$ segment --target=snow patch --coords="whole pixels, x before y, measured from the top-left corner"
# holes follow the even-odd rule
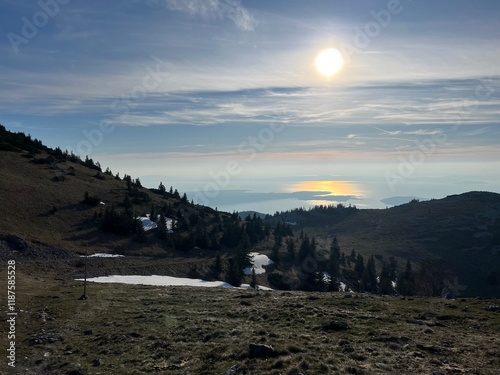
[[[138,217],[138,220],[140,220],[145,231],[149,231],[150,230],[155,229],[158,227],[157,222],[150,220],[150,215],[148,214],[145,216]],[[172,233],[172,225],[173,221],[171,218],[165,217],[166,222],[166,226],[169,233]],[[157,221],[159,221],[159,214],[158,217]]]
[[[245,268],[243,271],[245,275],[252,275],[252,269],[255,269],[255,273],[258,274],[262,274],[266,272],[263,266],[267,266],[275,263],[268,257],[266,255],[260,254],[256,252],[253,252],[249,254],[251,257],[251,261],[253,266]]]
[[[124,257],[124,255],[115,254],[101,253],[94,253],[96,254],[88,255],[88,257],[94,257],[107,258]],[[85,255],[80,255],[80,257],[85,257]]]
[[[180,278],[168,276],[150,275],[152,276],[130,275],[112,275],[108,276],[101,276],[87,279],[87,281],[101,283],[115,283],[137,285],[168,286],[182,286],[203,287],[236,288],[227,282],[219,281],[207,281],[199,279],[184,278]],[[253,289],[247,284],[242,284],[242,286],[236,289]],[[257,286],[258,289],[263,290],[273,290],[263,286]],[[78,281],[83,281],[83,279],[75,279]]]

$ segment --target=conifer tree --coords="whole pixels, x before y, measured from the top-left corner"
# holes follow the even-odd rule
[[[256,289],[257,285],[256,274],[255,269],[256,268],[252,267],[252,276],[250,286],[254,289]]]
[[[397,289],[400,294],[406,296],[413,296],[415,293],[415,277],[412,268],[411,261],[407,260],[406,266],[404,272],[400,274],[397,285]]]
[[[394,293],[393,283],[392,285],[393,280],[391,278],[391,266],[389,263],[385,262],[384,263],[380,274],[379,290],[379,294],[390,295]]]
[[[164,194],[166,191],[166,189],[162,182],[160,182],[158,189],[160,192],[160,193]]]
[[[243,271],[238,262],[235,258],[230,258],[229,261],[229,265],[228,276],[226,281],[232,285],[238,288],[241,284],[244,276]]]
[[[151,205],[150,215],[149,219],[154,222],[156,222],[157,218],[157,216],[154,204]]]
[[[160,216],[159,214],[159,219],[157,225],[157,229],[158,237],[161,239],[166,239],[168,233],[166,220],[164,215],[162,213]]]
[[[378,288],[377,278],[375,266],[375,260],[373,254],[368,260],[362,277],[363,287],[364,291],[370,292],[372,293],[376,293]]]
[[[222,263],[221,256],[219,251],[217,251],[215,259],[214,268],[214,273],[216,278],[219,278],[222,272]]]
[[[288,239],[287,242],[287,249],[288,257],[291,263],[295,263],[296,259],[296,255],[295,242],[293,239]]]
[[[365,269],[364,263],[364,259],[362,255],[360,254],[358,254],[356,260],[355,267],[354,265],[354,270],[359,278],[361,278]]]
[[[311,246],[307,235],[304,235],[304,237],[300,246],[298,253],[298,262],[301,263],[309,256],[311,250]]]

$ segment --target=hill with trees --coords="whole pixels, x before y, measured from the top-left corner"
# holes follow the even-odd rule
[[[0,247],[9,250],[0,255],[3,259],[15,253],[25,259],[33,272],[44,272],[69,278],[81,276],[83,262],[77,257],[89,252],[119,254],[127,256],[109,261],[92,259],[91,275],[98,276],[116,272],[123,274],[158,274],[209,279],[223,279],[233,284],[256,283],[280,289],[316,291],[350,290],[383,294],[426,295],[499,296],[498,271],[500,267],[500,194],[473,192],[425,202],[413,201],[407,204],[383,210],[358,209],[354,206],[335,205],[317,206],[311,209],[297,209],[270,215],[228,213],[193,203],[186,194],[174,189],[175,181],[158,181],[158,188],[144,188],[139,178],[128,175],[120,176],[88,157],[82,158],[70,152],[44,146],[42,142],[22,133],[12,133],[0,125]],[[251,252],[266,253],[274,262],[263,275],[245,276],[242,269],[250,266]],[[148,231],[142,223],[145,218],[151,225]]]

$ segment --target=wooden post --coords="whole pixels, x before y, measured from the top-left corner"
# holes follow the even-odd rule
[[[81,300],[87,300],[88,298],[88,296],[86,292],[87,276],[87,264],[88,252],[88,248],[86,248],[85,258],[84,269],[84,290],[83,295],[78,299]]]

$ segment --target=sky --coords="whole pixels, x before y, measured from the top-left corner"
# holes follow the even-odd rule
[[[229,212],[252,210],[267,213],[320,204],[351,204],[361,208],[382,208],[418,199],[440,198],[473,190],[500,192],[500,125],[500,2],[493,0],[418,0],[335,0],[300,1],[296,0],[147,0],[111,1],[45,0],[35,1],[3,0],[0,5],[0,123],[12,131],[27,132],[52,147],[57,146],[94,159],[105,168],[140,179],[144,186],[156,187],[161,183],[187,193],[189,199]],[[327,76],[319,71],[314,60],[321,51],[334,48],[344,61],[338,73]]]

